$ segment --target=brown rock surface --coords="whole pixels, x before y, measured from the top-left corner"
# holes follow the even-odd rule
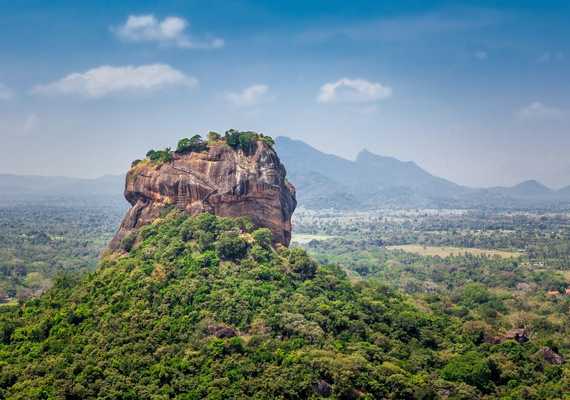
[[[117,233],[110,244],[110,249],[118,249],[123,239],[130,233],[160,216],[160,212],[166,207],[174,206],[193,215],[204,212],[210,212],[218,216],[227,217],[248,216],[256,226],[272,229],[274,243],[289,244],[291,237],[291,217],[296,205],[295,188],[285,180],[286,171],[273,148],[262,141],[258,141],[254,153],[246,154],[241,150],[235,150],[222,142],[210,146],[207,151],[184,154],[175,154],[172,161],[158,165],[146,160],[133,165],[127,175],[124,195],[132,206],[125,216]]]
[[[565,361],[564,357],[557,353],[555,351],[548,347],[542,347],[536,354],[550,364],[559,365],[563,364]]]

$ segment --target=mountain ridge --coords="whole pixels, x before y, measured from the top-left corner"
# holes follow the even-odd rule
[[[324,153],[302,141],[280,136],[276,140],[276,146],[288,169],[291,179],[300,178],[299,191],[299,203],[313,209],[322,204],[331,204],[333,208],[423,207],[445,208],[450,207],[464,208],[491,207],[520,208],[550,206],[570,202],[570,186],[559,190],[554,190],[535,180],[527,180],[509,187],[498,187],[480,188],[464,186],[432,174],[413,161],[402,161],[396,158],[375,154],[366,149],[361,150],[353,161],[334,155]],[[323,192],[318,198],[313,195],[313,182],[309,179],[314,174],[318,174]],[[360,200],[353,204],[344,198],[356,198]],[[323,183],[325,179],[329,181],[328,187]],[[335,186],[334,190],[329,186]]]
[[[570,185],[553,190],[535,179],[526,180],[512,186],[469,187],[432,174],[413,161],[402,161],[394,157],[378,155],[366,149],[360,151],[354,161],[332,154],[325,153],[300,140],[279,136],[276,140],[276,149],[287,166],[288,178],[298,189],[299,204],[309,208],[328,208],[351,209],[393,207],[477,208],[482,207],[515,208],[565,206],[570,202]],[[18,199],[23,197],[74,196],[116,196],[119,201],[124,185],[124,175],[106,175],[96,178],[57,177],[34,175],[0,174],[0,191],[5,198]],[[389,172],[386,166],[390,166],[397,171]]]

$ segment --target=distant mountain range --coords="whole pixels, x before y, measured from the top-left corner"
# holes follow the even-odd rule
[[[276,140],[277,151],[288,172],[289,179],[296,185],[300,204],[310,208],[322,208],[331,207],[345,209],[392,207],[480,207],[507,208],[538,208],[565,207],[570,205],[570,186],[560,190],[553,190],[534,180],[526,181],[512,187],[497,187],[482,189],[463,186],[429,173],[413,162],[404,162],[392,157],[377,155],[365,150],[361,151],[354,161],[324,153],[301,141],[279,136]]]
[[[124,181],[124,176],[116,175],[107,175],[93,179],[88,179],[64,177],[45,176],[0,174],[0,205],[13,204],[29,204],[68,205],[87,204],[94,205],[98,202],[106,205],[110,202],[121,205],[123,202],[127,204],[123,197]]]
[[[279,136],[276,140],[276,147],[280,158],[287,170],[288,178],[296,187],[299,205],[310,208],[362,209],[392,207],[405,208],[502,208],[506,209],[547,208],[570,208],[570,186],[555,191],[534,180],[529,180],[511,187],[469,188],[431,174],[413,162],[374,154],[366,150],[361,151],[354,161],[322,152],[301,141]],[[64,199],[71,203],[75,201],[104,197],[117,203],[127,205],[123,197],[124,175],[108,175],[94,179],[21,175],[0,175],[0,203],[42,202],[46,200],[60,201]]]

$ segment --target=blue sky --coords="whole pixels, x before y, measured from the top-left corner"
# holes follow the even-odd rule
[[[245,129],[298,138],[325,151],[352,158],[362,149],[407,160],[413,160],[431,172],[463,184],[478,186],[513,184],[525,179],[538,179],[555,188],[570,184],[570,76],[570,7],[567,2],[543,1],[452,1],[208,1],[105,1],[89,2],[61,1],[1,1],[0,25],[0,173],[84,176],[124,173],[131,160],[142,157],[149,148],[173,146],[179,138],[210,130]]]

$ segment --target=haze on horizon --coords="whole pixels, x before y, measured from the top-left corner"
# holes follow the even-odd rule
[[[37,0],[16,3],[3,1],[0,34],[0,173],[91,177],[124,173],[132,160],[143,157],[148,149],[175,145],[179,138],[211,130],[244,129],[300,139],[323,151],[352,159],[362,149],[404,160],[412,160],[432,173],[464,185],[483,187],[514,184],[532,178],[555,188],[570,185],[570,76],[570,4],[562,1],[506,1],[499,9],[493,1],[355,1],[294,1],[283,4],[266,1],[159,2],[129,1],[109,4],[63,1],[46,3]]]

